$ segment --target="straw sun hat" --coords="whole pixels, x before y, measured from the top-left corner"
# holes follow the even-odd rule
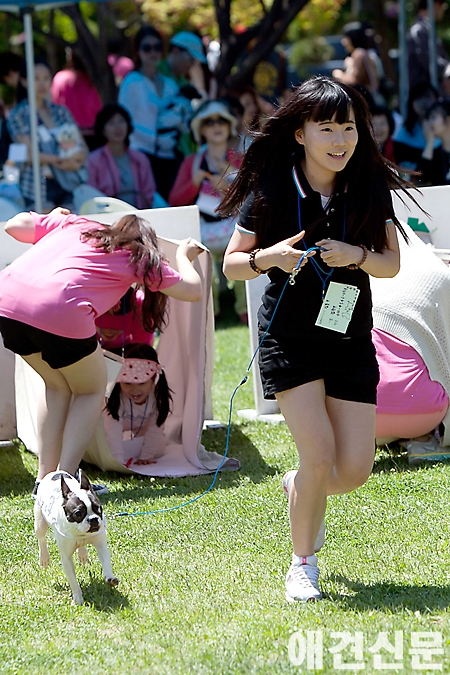
[[[231,135],[236,137],[237,133],[236,127],[237,121],[225,104],[220,101],[207,101],[199,107],[190,123],[191,128],[196,142],[201,144],[201,136],[200,131],[203,121],[213,116],[218,116],[227,120],[230,124]]]

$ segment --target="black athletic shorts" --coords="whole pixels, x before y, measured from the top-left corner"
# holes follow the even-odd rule
[[[379,370],[376,358],[376,352],[370,334],[360,337],[328,339],[302,338],[291,336],[276,339],[270,335],[265,338],[259,351],[259,364],[264,395],[265,399],[275,399],[275,394],[313,381],[324,380],[326,395],[338,399],[372,404],[376,404],[376,391],[379,380]],[[259,341],[264,334],[259,326]]]
[[[21,356],[28,356],[32,354],[41,353],[42,359],[48,363],[51,368],[57,369],[69,366],[79,361],[83,358],[91,354],[96,350],[98,343],[96,335],[85,339],[74,339],[56,335],[15,320],[0,316],[0,330],[5,348],[6,348]]]

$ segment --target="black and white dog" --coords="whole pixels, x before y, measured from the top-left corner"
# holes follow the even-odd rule
[[[50,558],[46,540],[46,534],[49,526],[52,527],[60,553],[63,567],[71,588],[74,604],[83,604],[82,591],[76,578],[72,554],[77,550],[80,562],[85,565],[88,561],[86,545],[91,544],[96,548],[107,584],[117,586],[119,582],[112,572],[110,555],[106,538],[106,524],[99,499],[95,494],[89,481],[85,474],[79,469],[79,481],[66,472],[60,471],[49,473],[39,482],[34,509],[35,531],[39,545],[40,563],[44,568],[48,567]]]

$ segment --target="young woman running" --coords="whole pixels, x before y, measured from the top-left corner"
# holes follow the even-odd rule
[[[258,356],[265,398],[276,398],[298,449],[301,469],[284,478],[284,486],[289,498],[293,559],[286,578],[286,594],[288,601],[321,599],[316,553],[324,542],[323,520],[328,496],[352,491],[366,481],[374,461],[376,387],[380,376],[371,337],[372,320],[369,276],[395,277],[400,265],[396,228],[402,229],[395,215],[389,190],[406,186],[379,152],[373,137],[367,104],[353,88],[322,76],[305,81],[266,123],[249,148],[238,175],[220,208],[223,215],[239,210],[238,223],[225,254],[224,273],[232,280],[252,279],[267,271],[269,278],[258,314],[260,338],[265,336]],[[294,285],[288,284],[275,313],[276,305],[289,277],[302,259]],[[321,247],[304,257],[306,249]]]

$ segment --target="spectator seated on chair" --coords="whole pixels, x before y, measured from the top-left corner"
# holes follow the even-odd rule
[[[375,106],[371,109],[372,119],[372,123],[375,139],[378,145],[379,150],[383,156],[394,163],[396,162],[394,148],[393,135],[395,127],[395,123],[393,115],[389,108],[382,106]]]
[[[92,152],[88,158],[88,183],[108,196],[120,199],[139,209],[152,208],[156,186],[150,162],[144,153],[129,148],[129,138],[133,128],[129,114],[122,106],[115,104],[108,104],[97,115],[95,125],[95,134],[100,147]]]
[[[226,247],[234,230],[235,218],[221,218],[215,211],[234,177],[242,161],[242,154],[231,149],[229,145],[230,138],[237,135],[236,120],[225,103],[219,100],[204,102],[198,109],[191,122],[191,127],[194,137],[200,148],[197,152],[185,158],[180,168],[175,182],[169,196],[170,206],[182,206],[197,204],[200,212],[201,240],[209,248],[213,256],[213,293],[215,308],[215,315],[219,315],[219,273],[218,268],[221,264]],[[235,310],[243,323],[247,323],[244,282],[235,282],[234,286],[236,298]]]
[[[450,185],[450,98],[439,100],[431,106],[426,115],[426,120],[429,126],[429,135],[427,139],[427,145],[422,154],[422,172],[427,175],[431,184],[435,186],[440,185]],[[440,141],[441,145],[435,148],[436,141]]]
[[[85,165],[88,149],[68,108],[48,102],[52,79],[51,70],[45,60],[38,57],[35,60],[35,84],[38,130],[41,192],[43,210],[47,211],[56,206],[72,207],[72,191],[81,184],[86,182],[87,176]],[[27,83],[25,67],[21,73],[18,96],[22,100],[11,110],[8,120],[8,126],[13,142],[24,143],[28,146],[28,161],[21,170],[20,185],[26,207],[31,208],[35,198],[31,152],[30,109],[27,97]]]
[[[394,153],[398,166],[407,170],[419,171],[420,175],[412,177],[411,181],[420,186],[427,186],[433,184],[430,175],[430,164],[426,151],[427,145],[430,138],[430,125],[426,117],[428,111],[438,98],[437,91],[430,85],[423,83],[410,88],[408,100],[407,116],[403,124],[394,135]],[[433,150],[442,145],[438,139],[434,139]]]

